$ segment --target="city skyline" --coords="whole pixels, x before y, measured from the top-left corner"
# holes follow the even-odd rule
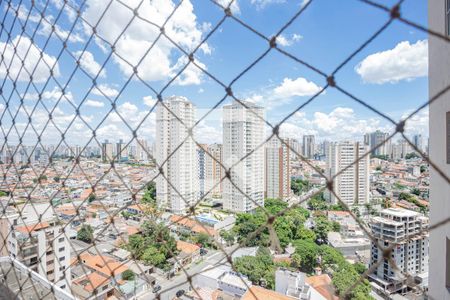
[[[48,71],[44,64],[38,64],[35,87],[26,90],[26,72],[22,71],[17,82],[17,94],[10,95],[9,111],[18,112],[16,126],[21,134],[26,127],[24,123],[39,97],[47,102],[48,108],[60,101],[53,113],[54,125],[51,121],[42,138],[51,140],[60,135],[55,126],[64,130],[70,121],[75,120],[66,134],[66,139],[86,142],[92,132],[87,126],[93,128],[103,122],[96,132],[97,139],[129,139],[133,132],[123,123],[126,119],[132,128],[143,122],[137,135],[150,140],[154,136],[155,111],[147,115],[156,103],[157,95],[135,77],[122,92],[119,88],[131,73],[125,62],[115,57],[107,62],[103,44],[95,40],[80,59],[80,68],[62,95],[60,86],[54,81],[43,87]],[[338,83],[353,87],[350,91],[377,108],[388,108],[384,112],[397,121],[427,100],[427,44],[426,35],[421,32],[408,29],[394,23],[390,29],[365,49],[340,72]],[[278,44],[283,50],[298,54],[306,61],[317,65],[323,70],[333,70],[344,53],[350,52],[357,40],[364,40],[369,30],[353,26],[356,22],[370,20],[370,29],[384,21],[384,15],[373,13],[372,9],[362,4],[340,4],[339,11],[349,18],[338,17],[321,8],[325,5],[319,2],[310,4],[303,17],[318,26],[296,28],[304,22],[297,23],[279,37]],[[314,73],[290,62],[281,56],[272,55],[280,70],[272,70],[272,64],[264,61],[257,65],[258,74],[252,72],[245,76],[246,80],[232,87],[235,96],[242,100],[252,101],[267,108],[267,120],[274,124],[318,92],[326,83]],[[346,96],[330,88],[325,93],[291,117],[281,128],[281,132],[299,139],[298,133],[316,135],[324,138],[351,139],[377,129],[390,132],[394,129],[382,118],[359,105]],[[251,60],[264,45],[257,36],[243,32],[234,37],[232,24],[221,26],[196,54],[200,66],[207,66],[212,74],[221,74],[220,79],[226,83],[238,74],[237,66],[242,61]],[[192,64],[161,96],[163,100],[173,94],[187,97],[197,108],[196,120],[202,118],[223,95],[226,91]],[[194,47],[212,26],[221,12],[214,4],[203,6],[185,0],[168,26],[176,33],[177,40],[186,35],[186,50]],[[166,78],[178,70],[185,60],[166,39],[156,45],[157,50],[167,50],[159,61],[156,53],[147,56],[142,65],[142,80],[157,90],[164,85]],[[246,3],[237,0],[232,6],[238,17],[249,17],[268,36],[274,33],[278,21],[264,22],[265,16],[273,9],[277,9],[281,17],[287,17],[293,9],[298,9],[300,4],[293,1],[267,1]],[[65,66],[73,65],[81,54],[80,44],[85,41],[90,28],[81,26],[74,29],[76,38],[69,39],[67,53],[61,57],[55,77],[58,83],[66,80]],[[123,18],[117,26],[123,26],[132,15],[115,1],[96,32],[109,43],[118,32],[108,30],[107,21]],[[221,142],[221,125],[220,112],[214,112],[197,126],[202,133],[199,142]],[[406,133],[428,135],[428,113],[426,108],[408,124]],[[155,29],[135,21],[126,37],[137,48],[147,46],[147,42],[141,40],[139,34],[145,30],[154,35]],[[11,7],[10,14],[16,10],[22,23],[29,11],[32,17],[27,26],[31,27],[37,24],[37,13],[43,9],[39,5],[30,12],[30,8],[23,4]],[[35,39],[36,46],[28,57],[27,65],[33,66],[32,58],[42,48],[49,25],[44,20]],[[95,21],[105,2],[88,2],[81,14],[88,21]],[[121,38],[117,46],[117,52],[134,63],[143,55],[142,51],[129,52]],[[49,112],[39,106],[33,114],[37,133],[43,129]],[[10,44],[3,43],[7,51],[4,57],[9,58],[14,41],[24,47],[29,46],[29,37],[25,36],[20,41],[13,38],[20,33],[13,30]],[[325,33],[333,38],[332,25],[338,18],[345,21],[339,27],[341,41],[317,38]],[[67,8],[62,14],[58,27],[60,35],[66,33],[72,17]],[[424,22],[426,18],[418,8],[405,5],[402,12]],[[58,48],[47,47],[44,52],[48,63],[54,62]],[[140,9],[144,17],[153,12],[153,4],[144,3]],[[240,45],[247,41],[255,43],[255,49],[247,52],[241,50]],[[174,4],[168,0],[162,7],[167,9],[156,12],[161,19]],[[0,108],[5,124],[12,120],[2,102]],[[189,31],[179,26],[179,20],[189,15]],[[34,141],[35,133],[29,129],[25,132],[23,141]],[[10,77],[18,74],[17,59],[13,59]],[[60,6],[50,4],[47,13],[52,15]],[[81,102],[82,119],[76,116],[75,109]],[[91,78],[99,72],[95,87],[91,90]],[[15,132],[10,132],[8,141],[19,141]],[[116,96],[115,110],[106,117]],[[327,52],[330,43],[337,47],[334,52]],[[154,71],[147,66],[160,62]],[[391,54],[405,59],[390,60]],[[20,96],[24,101],[23,107],[18,105]],[[51,42],[57,43],[59,39],[54,35]],[[229,96],[221,106],[232,101]],[[0,73],[2,79],[7,79],[5,73]],[[226,67],[221,61],[227,61]]]

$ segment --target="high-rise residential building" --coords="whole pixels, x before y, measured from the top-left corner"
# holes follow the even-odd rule
[[[294,160],[298,159],[298,154],[302,154],[302,152],[301,145],[297,139],[289,138],[284,139],[289,146],[290,150],[290,159],[292,160]]]
[[[128,158],[128,150],[122,139],[120,139],[119,142],[116,143],[116,161],[120,161],[127,160]]]
[[[327,171],[330,178],[340,173],[334,180],[333,189],[340,199],[349,206],[369,203],[369,171],[370,159],[368,155],[363,157],[368,150],[367,146],[359,142],[353,142],[348,141],[344,142],[338,142],[330,143],[327,156]],[[328,192],[326,197],[333,203],[337,203],[337,199],[333,193]]]
[[[136,140],[135,152],[135,156],[134,158],[139,161],[147,161],[148,159],[148,145],[146,140],[142,139],[137,139],[139,140]]]
[[[205,166],[206,164],[205,172],[205,192],[209,192],[208,197],[221,197],[222,193],[222,179],[224,176],[224,170],[221,165],[222,161],[222,144],[212,144],[207,146],[208,153],[205,158]]]
[[[290,178],[290,152],[288,147],[280,141],[278,137],[274,136],[265,144],[265,192],[266,199],[267,198],[289,199],[291,195]]]
[[[313,135],[304,135],[303,138],[303,143],[302,147],[303,149],[303,153],[302,153],[304,157],[310,159],[314,158],[315,150],[315,136]]]
[[[372,156],[373,155],[389,155],[391,146],[390,140],[388,140],[389,136],[389,133],[383,132],[379,130],[376,131],[368,134],[364,134],[364,143],[368,146],[371,151]],[[374,148],[378,146],[378,148]]]
[[[198,169],[197,174],[199,181],[199,197],[203,197],[207,191],[205,189],[206,166],[206,157],[208,156],[206,153],[207,149],[207,145],[201,143],[200,147],[198,147],[196,151],[197,155],[197,163]]]
[[[411,275],[419,285],[426,289],[428,282],[428,269],[429,249],[428,226],[428,219],[417,212],[399,208],[389,208],[381,211],[379,216],[371,217],[370,226],[374,239],[372,243],[370,266],[376,265],[378,261],[382,261],[369,278],[382,288],[387,294],[406,292],[408,288],[408,282],[403,274]],[[399,269],[398,271],[394,267],[387,259],[383,257],[383,249],[378,248],[377,244],[384,248],[388,248],[395,244],[390,256],[392,260]]]
[[[61,227],[56,224],[55,220],[46,220],[36,223],[19,223],[17,219],[14,223],[8,223],[12,232],[7,237],[7,247],[9,255],[34,271],[38,273],[61,288],[66,289],[70,288],[71,277],[68,268],[70,264],[70,246],[69,241],[65,235],[61,233]]]
[[[101,158],[103,162],[110,162],[112,161],[114,157],[114,153],[113,144],[111,143],[107,140],[105,140],[102,144],[102,151]]]
[[[413,151],[413,149],[410,144],[406,141],[402,139],[398,141],[397,142],[397,143],[392,145],[390,157],[395,160],[397,160],[404,159],[408,153],[412,153]]]
[[[417,149],[421,151],[425,150],[423,148],[423,139],[421,134],[417,134],[413,136],[413,143]]]
[[[255,210],[259,206],[264,206],[264,147],[259,147],[264,141],[264,109],[258,105],[248,102],[243,105],[237,101],[233,101],[233,103],[223,107],[223,163],[226,168],[232,167],[230,176],[235,186],[230,182],[228,178],[224,180],[223,189],[223,205],[224,209],[236,212],[250,212]]]
[[[429,131],[430,135],[429,146],[429,155],[435,166],[448,177],[443,177],[436,168],[430,168],[430,226],[434,227],[430,232],[430,265],[429,292],[430,298],[446,300],[450,300],[450,227],[446,221],[450,218],[450,186],[447,181],[450,176],[450,93],[444,92],[450,84],[450,56],[450,43],[434,35],[429,35],[428,43],[429,75],[429,95],[430,99],[440,95],[429,104]],[[428,1],[429,9],[428,21],[430,29],[445,36],[450,36],[450,2],[445,0]]]
[[[198,168],[197,166],[196,145],[192,137],[188,137],[189,128],[193,127],[195,123],[195,110],[194,106],[187,98],[178,96],[173,96],[163,101],[165,105],[158,103],[156,110],[156,161],[158,166],[162,166],[163,176],[157,176],[157,202],[160,207],[165,208],[175,213],[181,213],[186,211],[198,198],[199,192],[197,172]]]

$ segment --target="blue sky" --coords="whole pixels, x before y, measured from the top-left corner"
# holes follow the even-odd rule
[[[5,25],[9,32],[16,11],[20,12],[8,38],[5,31],[0,37],[0,48],[6,56],[0,70],[0,81],[5,81],[1,101],[2,125],[6,133],[13,115],[18,114],[16,120],[19,136],[26,129],[24,136],[30,143],[35,135],[32,128],[26,126],[28,115],[33,111],[33,123],[37,132],[41,132],[48,121],[47,109],[53,108],[61,96],[58,83],[64,86],[70,79],[66,93],[67,99],[60,101],[44,134],[49,143],[58,139],[56,126],[62,131],[70,125],[67,136],[70,144],[83,143],[91,134],[85,123],[94,128],[102,121],[98,133],[98,139],[131,139],[131,131],[123,124],[122,117],[134,128],[144,119],[155,100],[155,94],[151,88],[159,91],[187,62],[186,57],[166,38],[161,38],[143,60],[137,71],[142,80],[134,77],[118,97],[117,104],[118,113],[108,114],[111,109],[110,100],[115,98],[132,73],[129,63],[137,64],[159,33],[155,27],[144,21],[135,19],[116,44],[117,56],[109,57],[111,46],[132,17],[132,11],[117,2],[113,2],[97,26],[97,35],[91,39],[91,27],[85,23],[95,24],[109,1],[88,1],[80,8],[83,19],[76,22],[73,8],[66,6],[58,19],[58,13],[64,3],[59,0],[52,0],[47,8],[39,0],[35,8],[16,5],[9,9],[3,4],[3,14],[7,14]],[[427,100],[427,35],[395,20],[386,30],[336,74],[336,82],[342,87],[379,110],[397,120]],[[279,47],[328,74],[388,20],[388,13],[357,1],[314,0],[303,13],[276,39]],[[258,63],[232,86],[235,96],[257,102],[266,107],[266,117],[273,124],[277,123],[327,83],[323,77],[273,49],[265,58]],[[316,134],[319,139],[360,139],[364,132],[379,128],[389,130],[389,125],[379,116],[334,89],[327,89],[325,93],[292,117],[282,128],[283,135],[299,138],[304,134]],[[229,17],[196,53],[196,62],[226,85],[268,48],[267,42]],[[201,0],[185,0],[166,27],[167,35],[189,53],[223,17],[223,11],[209,1]],[[302,0],[236,0],[231,9],[236,17],[267,37],[273,36],[304,4]],[[163,93],[163,97],[174,95],[186,96],[195,104],[199,118],[225,95],[224,88],[191,64]],[[139,10],[140,17],[160,25],[172,10],[175,0],[144,1]],[[199,126],[198,139],[202,142],[221,142],[221,110],[216,110]],[[406,0],[401,9],[402,16],[423,25],[427,24],[427,1]],[[424,110],[408,127],[408,134],[420,133],[427,135],[428,114]],[[155,122],[153,114],[145,119],[138,133],[141,137],[151,140],[154,133]],[[20,63],[13,51],[14,44],[18,49],[18,56],[26,56],[25,66],[29,73],[36,67],[33,85],[28,88],[29,74],[23,70],[19,73]],[[93,82],[87,74],[94,77],[106,60],[105,67],[96,80],[101,91],[88,91]],[[13,88],[5,71],[12,61],[9,76],[19,79],[16,93]],[[55,79],[48,80],[49,66],[56,62]],[[82,119],[76,117],[74,107],[82,101]],[[73,26],[66,50],[62,50],[62,41]],[[79,57],[87,44],[79,69],[71,76]],[[55,20],[58,37],[54,34],[49,38],[50,29]],[[40,92],[46,107],[35,103]],[[134,9],[139,1],[124,1]],[[45,53],[44,60],[38,61],[41,49]],[[17,139],[17,133],[11,132],[9,140]],[[68,1],[72,7],[78,7],[78,1]],[[39,23],[41,12],[45,12],[45,19]],[[34,36],[34,45],[30,47],[30,36]],[[382,1],[386,5],[392,5],[395,1]],[[4,108],[9,98],[9,111]],[[21,26],[25,26],[25,34],[21,34]],[[24,106],[20,106],[20,98],[24,98]]]

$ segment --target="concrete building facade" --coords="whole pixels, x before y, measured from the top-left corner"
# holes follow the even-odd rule
[[[368,147],[358,142],[350,142],[339,142],[330,143],[327,156],[327,171],[330,178],[343,171],[343,172],[334,179],[333,190],[343,202],[350,206],[369,203],[369,172],[370,160],[369,155],[363,156],[368,151]],[[330,202],[334,204],[338,201],[333,193],[327,192],[326,195]]]
[[[450,94],[447,90],[430,104],[429,111],[429,128],[430,132],[429,147],[429,156],[433,162],[448,178],[442,177],[435,168],[430,167],[430,226],[436,226],[430,233],[430,278],[429,295],[435,299],[450,300],[450,227],[447,222],[440,226],[436,225],[450,218],[450,186],[448,182],[450,175]],[[429,35],[428,43],[429,47],[429,94],[430,100],[450,85],[450,43],[435,36]],[[428,2],[428,16],[429,28],[435,32],[448,36],[450,35],[450,4],[448,0],[434,0]]]
[[[243,105],[235,100],[233,103],[223,107],[223,164],[228,168],[233,166],[230,176],[235,185],[232,184],[229,179],[224,179],[223,190],[223,205],[224,209],[236,212],[250,212],[255,210],[259,206],[264,206],[264,147],[259,146],[264,142],[264,109],[257,105],[247,102]]]
[[[192,128],[195,122],[195,109],[192,103],[186,97],[173,96],[163,101],[165,105],[158,103],[156,110],[156,161],[158,166],[162,166],[162,170],[166,178],[160,175],[156,178],[157,186],[157,200],[158,206],[169,210],[175,213],[183,213],[199,198],[199,186],[197,172],[198,169],[196,151],[197,147],[193,139],[188,137],[188,128]]]
[[[265,146],[265,194],[266,198],[287,199],[291,197],[290,172],[290,149],[276,137],[274,137],[268,141]]]
[[[428,224],[429,219],[416,212],[398,208],[389,208],[381,211],[380,216],[372,217],[370,225],[373,236],[376,239],[372,242],[370,266],[375,265],[380,259],[382,261],[369,278],[382,287],[386,294],[400,293],[404,293],[412,287],[407,281],[406,277],[402,273],[408,274],[417,279],[416,283],[426,290],[428,283],[429,247]],[[395,245],[391,254],[391,258],[401,272],[395,270],[393,266],[387,259],[383,258],[383,250],[378,247],[377,244],[385,248]],[[425,282],[419,282],[422,278],[426,278]]]

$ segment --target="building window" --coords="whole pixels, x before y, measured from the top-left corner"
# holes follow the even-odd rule
[[[446,152],[447,164],[450,164],[450,111],[446,113]],[[447,3],[450,3],[450,0],[447,0]]]

